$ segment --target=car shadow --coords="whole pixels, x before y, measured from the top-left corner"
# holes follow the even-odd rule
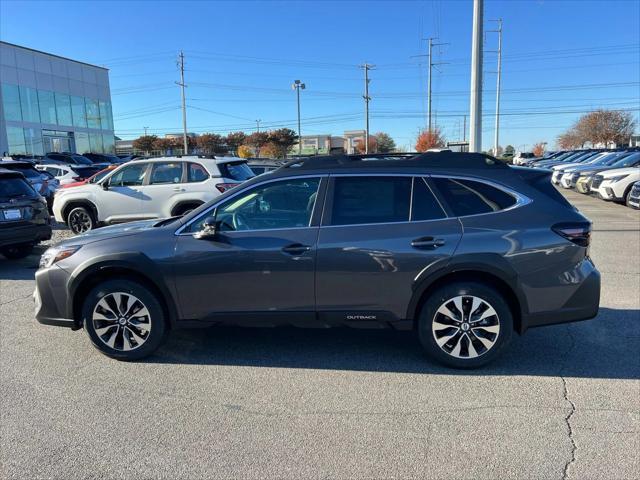
[[[157,353],[144,361],[152,363],[249,366],[254,367],[349,370],[353,371],[459,375],[516,375],[635,379],[640,379],[640,310],[623,310],[602,308],[597,318],[589,321],[532,329],[522,336],[515,335],[510,347],[494,363],[477,370],[453,370],[439,365],[424,355],[414,333],[388,330],[324,329],[214,327],[206,329],[180,330],[172,332],[167,342]]]
[[[15,260],[11,260],[6,258],[0,254],[0,280],[33,280],[39,263],[40,257],[48,247],[44,245],[37,245],[31,254],[24,258]]]

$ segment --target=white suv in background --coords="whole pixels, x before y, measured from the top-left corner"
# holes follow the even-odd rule
[[[104,224],[110,224],[183,215],[214,198],[220,195],[225,191],[254,176],[245,160],[233,157],[206,158],[194,156],[166,157],[131,161],[113,170],[99,182],[57,191],[53,204],[53,212],[57,221],[66,223],[74,233],[82,233]]]
[[[590,190],[604,200],[628,203],[628,198],[634,183],[640,179],[640,167],[619,168],[608,170],[601,172],[594,177]]]

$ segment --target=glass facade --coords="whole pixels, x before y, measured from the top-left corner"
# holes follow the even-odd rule
[[[38,90],[28,87],[1,83],[1,97],[5,119],[7,123],[6,130],[8,141],[9,154],[24,154],[43,155],[61,143],[62,138],[55,139],[47,129],[47,142],[43,136],[43,128],[53,125],[70,128],[74,132],[60,131],[60,136],[69,136],[73,138],[71,145],[75,144],[75,151],[79,153],[92,152],[115,152],[115,141],[113,133],[113,121],[111,105],[109,101],[103,101],[44,90]],[[40,128],[22,123],[44,124]],[[97,131],[77,131],[76,128],[99,130]]]

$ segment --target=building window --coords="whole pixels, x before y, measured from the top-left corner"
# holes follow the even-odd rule
[[[107,102],[100,101],[99,103],[101,124],[103,130],[113,130],[113,122],[112,118],[111,103]]]
[[[30,128],[23,128],[25,144],[26,152],[31,155],[44,155],[43,141],[40,129]]]
[[[55,102],[58,124],[64,126],[73,126],[72,118],[72,114],[70,98],[68,95],[62,94],[55,92]]]
[[[56,108],[55,104],[54,93],[49,91],[38,91],[38,97],[40,109],[40,114],[41,122],[47,124],[57,124]]]
[[[115,153],[115,139],[113,134],[104,134],[102,135],[103,139],[103,145],[104,153]]]
[[[85,99],[86,114],[87,122],[89,128],[97,129],[101,128],[100,114],[98,102],[94,100],[89,99]]]
[[[37,90],[27,87],[19,86],[22,115],[22,120],[25,122],[40,123],[40,115],[39,111]]]
[[[84,132],[74,132],[75,146],[75,152],[81,154],[90,152],[89,134]],[[74,119],[75,121],[75,116]]]
[[[83,128],[87,128],[87,119],[85,109],[84,97],[70,96],[71,103],[71,107],[73,120],[73,126]]]
[[[9,154],[26,154],[25,140],[24,135],[23,129],[19,127],[7,126],[6,129],[8,141]]]
[[[15,121],[22,121],[21,107],[20,102],[19,90],[17,86],[3,83],[2,86],[2,98],[4,113],[6,120]]]
[[[103,148],[103,139],[101,133],[90,133],[89,136],[90,152],[95,153],[103,153],[104,149]]]

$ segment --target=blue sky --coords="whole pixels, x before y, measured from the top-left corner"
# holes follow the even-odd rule
[[[261,129],[285,126],[296,129],[296,102],[290,84],[297,78],[308,84],[302,95],[303,134],[333,133],[363,128],[363,73],[357,66],[365,62],[377,65],[370,75],[371,131],[388,131],[399,145],[411,149],[418,131],[426,125],[426,68],[423,57],[414,57],[427,52],[423,38],[431,36],[449,44],[435,49],[434,61],[447,63],[439,66],[433,77],[433,116],[450,141],[462,136],[463,116],[468,113],[472,4],[470,0],[403,1],[195,2],[162,1],[134,2],[89,1],[67,2],[23,2],[3,0],[0,4],[0,36],[2,40],[109,67],[116,134],[125,139],[141,135],[144,127],[157,134],[181,130],[180,97],[176,57],[181,48],[185,54],[189,131],[225,133],[229,131],[256,129],[255,119],[261,119]],[[630,1],[485,1],[485,29],[495,29],[492,19],[504,19],[501,145],[529,146],[538,141],[552,142],[584,112],[598,107],[633,109],[637,119],[640,106],[640,2]],[[496,54],[485,53],[483,149],[492,147],[494,128]],[[486,33],[485,51],[496,50],[497,34]]]

